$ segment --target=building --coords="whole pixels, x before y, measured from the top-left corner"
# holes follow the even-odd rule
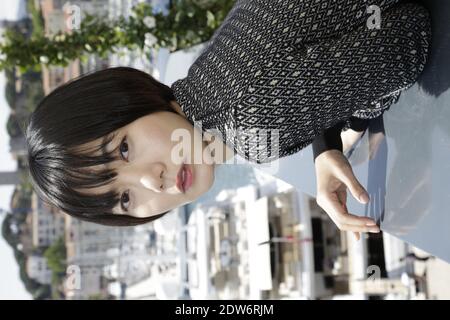
[[[21,135],[17,137],[11,137],[9,141],[10,147],[10,152],[15,159],[17,159],[20,157],[26,156],[27,154],[27,146],[26,141],[24,135]]]
[[[20,183],[20,177],[18,172],[16,171],[13,171],[9,172],[0,172],[0,185],[16,185]]]
[[[409,261],[399,261],[410,249],[409,245],[381,234],[363,234],[359,242],[352,235],[338,229],[327,215],[317,204],[315,199],[273,179],[259,185],[251,185],[233,190],[225,190],[216,197],[215,201],[205,202],[194,208],[181,232],[185,239],[184,261],[187,271],[182,283],[192,299],[397,299],[419,299],[425,296],[426,285]]]
[[[30,255],[26,261],[26,271],[29,277],[42,284],[50,284],[52,277],[52,272],[49,268],[45,257],[37,255]]]
[[[99,294],[105,295],[107,285],[103,277],[103,267],[111,263],[115,260],[109,256],[108,251],[112,248],[119,248],[121,240],[120,230],[117,228],[111,228],[75,219],[68,215],[65,215],[65,241],[67,253],[67,263],[68,267],[75,267],[78,271],[77,276],[79,276],[80,288],[74,288],[66,287],[66,299],[87,299],[92,296]]]
[[[20,224],[20,230],[19,235],[20,239],[20,243],[22,247],[21,251],[26,255],[30,255],[32,252],[34,248],[33,243],[32,231],[33,222],[32,218],[33,218],[32,214],[28,214],[26,218],[25,223]]]
[[[192,299],[260,299],[305,298],[300,290],[301,272],[302,243],[308,243],[310,239],[303,239],[299,231],[301,227],[298,219],[295,194],[279,181],[273,180],[267,184],[260,186],[251,185],[234,190],[227,190],[218,195],[217,201],[203,204],[194,209],[182,231],[186,233],[187,257],[186,261],[188,272],[185,284]]]
[[[133,286],[150,276],[150,269],[153,262],[163,260],[163,257],[159,257],[155,248],[154,229],[152,224],[148,224],[131,227],[114,228],[84,221],[65,215],[65,225],[66,235],[65,239],[67,251],[67,264],[78,269],[81,283],[80,289],[66,288],[66,298],[71,299],[86,299],[91,296],[99,294],[103,296],[107,296],[114,293],[107,291],[111,282],[119,282],[125,286]]]
[[[67,1],[57,0],[41,0],[39,3],[42,14],[46,36],[52,36],[61,31],[66,32],[70,32],[65,22],[70,18],[70,13],[64,10],[64,5]],[[48,94],[60,85],[79,75],[80,74],[79,67],[80,63],[78,59],[70,62],[68,67],[50,66],[48,67],[43,64],[42,68],[43,89],[46,96]]]
[[[108,0],[97,0],[91,1],[75,0],[70,2],[59,0],[40,0],[40,6],[44,20],[45,32],[47,36],[54,35],[60,32],[68,33],[72,32],[73,25],[72,23],[74,15],[80,14],[79,18],[80,22],[84,18],[86,14],[108,14]],[[77,77],[81,74],[89,71],[104,68],[108,66],[107,59],[102,59],[96,56],[90,55],[86,63],[82,63],[79,59],[72,60],[67,67],[52,66],[48,67],[44,66],[42,68],[43,90],[46,95],[62,84],[72,79]]]
[[[32,205],[31,203],[32,210],[32,242],[35,247],[47,247],[51,245],[59,238],[64,236],[64,215],[57,209],[48,205],[39,198],[36,193],[32,193]]]

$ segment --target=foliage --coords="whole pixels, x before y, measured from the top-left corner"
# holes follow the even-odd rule
[[[2,225],[2,235],[3,237],[9,245],[13,248],[15,248],[17,244],[17,239],[12,232],[10,228],[10,227],[12,220],[12,214],[7,214],[4,219]]]
[[[44,253],[45,258],[46,256],[48,266],[52,271],[55,276],[64,276],[66,269],[66,249],[63,237],[59,237]]]
[[[33,37],[39,36],[44,34],[44,21],[41,12],[35,5],[36,2],[33,0],[28,0],[27,3],[27,11],[30,13],[32,22],[32,33]]]
[[[4,54],[0,60],[0,69],[15,66],[19,67],[21,73],[30,70],[39,71],[42,65],[50,65],[67,66],[69,62],[79,58],[85,60],[89,54],[96,54],[103,59],[110,53],[115,53],[121,48],[145,50],[151,48],[158,49],[166,46],[170,51],[174,51],[190,47],[208,40],[212,37],[216,29],[221,25],[234,3],[234,0],[178,0],[172,1],[166,16],[161,12],[155,13],[151,5],[147,3],[139,3],[134,7],[131,16],[127,17],[121,16],[117,19],[108,19],[104,16],[87,14],[79,25],[75,24],[71,32],[59,32],[54,35],[46,36],[38,32],[33,32],[30,38],[11,29],[5,31],[5,42],[0,45],[0,51]],[[71,22],[76,21],[71,15]]]
[[[11,68],[7,68],[3,71],[5,71],[6,84],[5,89],[5,97],[7,102],[11,109],[15,109],[16,92],[15,81],[15,77],[14,70]]]
[[[32,294],[33,298],[38,300],[42,299],[46,299],[50,297],[51,289],[49,285],[43,285],[37,282],[29,277],[26,272],[26,255],[21,251],[17,249],[17,245],[19,241],[16,235],[11,232],[10,226],[14,219],[12,214],[7,214],[4,219],[2,225],[2,235],[3,237],[11,247],[13,249],[14,255],[19,267],[19,274],[22,281],[27,291]]]
[[[66,261],[66,249],[64,241],[64,237],[60,237],[49,247],[45,250],[44,255],[46,257],[48,266],[52,270],[51,289],[52,287],[51,294],[52,299],[64,299],[64,293],[62,288],[65,275],[67,262]]]
[[[6,127],[7,129],[7,131],[10,137],[18,137],[22,135],[22,130],[18,123],[17,117],[15,114],[11,113],[7,121]]]

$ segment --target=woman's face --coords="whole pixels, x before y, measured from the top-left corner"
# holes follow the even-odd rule
[[[85,190],[91,194],[102,193],[109,191],[118,191],[121,202],[112,210],[116,214],[122,214],[141,218],[156,215],[193,201],[209,190],[214,181],[214,165],[207,150],[208,141],[203,141],[199,130],[194,128],[182,115],[169,112],[158,112],[140,118],[114,132],[116,137],[107,145],[107,152],[117,148],[118,156],[124,158],[105,165],[109,168],[114,168],[118,176],[108,185]],[[184,160],[184,166],[192,175],[192,185],[185,190],[177,184],[177,178],[183,165],[180,160]],[[183,152],[173,152],[180,150],[180,138],[171,138],[173,131],[180,132],[180,129],[184,129],[183,133],[187,134],[191,140],[187,148],[183,148]],[[201,162],[198,157],[194,163],[194,149],[201,153]],[[89,145],[98,146],[102,139],[89,142]]]

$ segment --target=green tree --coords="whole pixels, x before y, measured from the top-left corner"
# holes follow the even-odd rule
[[[49,299],[51,296],[51,286],[49,285],[40,285],[33,293],[33,298],[36,300],[42,300]]]
[[[15,109],[16,92],[16,88],[15,83],[16,79],[15,78],[14,70],[10,68],[6,68],[5,71],[6,84],[5,89],[5,97],[8,104],[11,109]]]
[[[8,118],[6,126],[7,130],[8,133],[10,137],[18,137],[22,135],[22,130],[18,123],[18,120],[15,114],[11,113],[9,117]]]
[[[34,299],[47,299],[51,297],[51,289],[49,285],[45,285],[41,284],[34,280],[30,278],[26,272],[26,262],[27,256],[21,251],[17,249],[17,245],[19,242],[18,236],[11,232],[10,224],[15,220],[12,214],[7,214],[3,221],[2,226],[2,235],[3,237],[11,247],[13,250],[16,261],[19,267],[19,274],[20,278],[24,285],[27,291],[32,295]]]
[[[5,41],[0,47],[3,56],[0,60],[0,69],[15,66],[19,67],[19,71],[23,73],[27,70],[40,70],[41,64],[67,66],[69,62],[78,58],[85,60],[89,54],[96,54],[104,59],[108,53],[117,52],[119,48],[140,49],[166,47],[173,51],[189,47],[201,43],[210,39],[214,32],[221,24],[236,0],[179,0],[172,1],[167,16],[160,12],[154,14],[152,6],[146,3],[139,3],[133,9],[133,14],[126,18],[122,16],[114,20],[107,19],[107,17],[87,14],[80,24],[67,33],[60,32],[48,37],[40,33],[33,33],[29,39],[13,30],[5,30]]]
[[[18,242],[18,241],[17,237],[13,234],[10,228],[13,218],[12,214],[8,213],[5,217],[2,224],[2,235],[3,237],[9,245],[13,248],[15,248]]]
[[[51,289],[51,295],[52,299],[64,299],[64,293],[62,290],[62,286],[67,266],[66,259],[66,249],[64,241],[64,237],[60,237],[49,247],[45,250],[44,255],[46,257],[48,266],[52,270]]]
[[[44,97],[44,92],[42,82],[41,74],[37,73],[39,75],[38,77],[34,76],[36,72],[28,72],[23,75],[22,80],[22,91],[20,95],[23,96],[22,102],[20,105],[16,105],[16,113],[19,113],[20,117],[20,123],[23,127],[26,124],[31,114]]]
[[[41,11],[35,6],[36,1],[32,0],[28,0],[27,3],[27,11],[30,13],[32,22],[32,35],[35,36],[39,36],[44,34],[44,22]]]
[[[59,237],[44,253],[44,255],[47,260],[47,264],[52,271],[55,276],[63,276],[66,271],[66,249],[63,237]]]

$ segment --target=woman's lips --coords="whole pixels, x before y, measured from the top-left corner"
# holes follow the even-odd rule
[[[193,183],[193,176],[192,172],[191,167],[190,165],[185,164],[183,169],[183,189],[185,193],[189,188],[190,188]]]
[[[180,169],[177,176],[176,183],[177,187],[181,192],[185,193],[191,186],[193,182],[193,176],[192,171],[190,166],[186,164],[183,164]]]
[[[184,164],[182,164],[177,175],[176,180],[176,185],[180,192],[184,193],[183,182],[183,172]]]

